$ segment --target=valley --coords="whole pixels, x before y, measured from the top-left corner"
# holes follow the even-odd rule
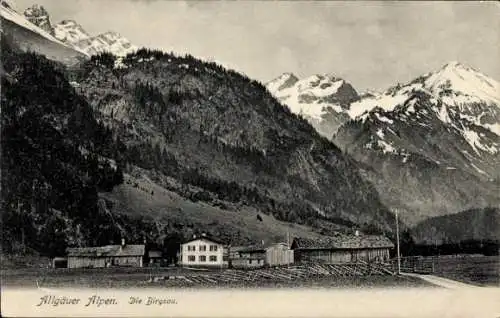
[[[183,240],[204,230],[239,245],[263,241],[283,241],[288,235],[316,239],[340,233],[384,234],[395,241],[395,210],[401,215],[401,227],[417,242],[477,240],[498,240],[494,228],[483,229],[490,219],[496,220],[499,204],[500,128],[500,83],[473,68],[455,61],[403,84],[397,84],[383,92],[359,91],[349,82],[329,72],[300,78],[292,73],[286,73],[264,84],[243,74],[197,57],[138,47],[113,30],[91,35],[76,20],[66,19],[54,24],[48,11],[38,4],[20,11],[4,0],[1,5],[2,21],[2,135],[10,137],[2,140],[2,187],[2,207],[6,229],[2,238],[9,253],[31,252],[45,256],[57,256],[69,246],[99,245],[117,241],[124,236],[137,243],[144,239],[161,244],[167,239]],[[477,231],[470,237],[465,228],[470,220]]]

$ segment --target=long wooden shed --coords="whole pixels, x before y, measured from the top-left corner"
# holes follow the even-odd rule
[[[386,262],[389,258],[389,250],[394,248],[394,244],[385,236],[369,235],[363,235],[359,236],[353,235],[340,235],[319,240],[315,240],[302,238],[295,238],[292,242],[291,248],[294,252],[294,256],[295,262],[302,263],[314,262],[329,263],[351,263],[360,261],[373,262]]]

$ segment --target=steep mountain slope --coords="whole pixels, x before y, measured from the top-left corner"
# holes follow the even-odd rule
[[[35,25],[39,27],[48,33],[52,36],[56,35],[55,34],[50,20],[50,16],[43,6],[40,6],[35,4],[25,10],[23,14],[27,19],[29,21]]]
[[[365,228],[373,226],[389,231],[394,218],[378,200],[378,195],[371,185],[363,180],[352,163],[329,141],[319,136],[307,122],[296,117],[274,99],[262,85],[239,74],[222,68],[212,63],[204,63],[189,56],[182,58],[158,52],[142,51],[117,60],[108,55],[93,58],[75,78],[81,91],[101,117],[122,140],[127,147],[129,162],[147,169],[153,169],[161,173],[160,182],[166,182],[168,176],[181,182],[202,188],[204,193],[198,195],[211,202],[211,197],[255,207],[282,220],[312,225],[319,228],[328,223],[349,226],[356,224]]]
[[[0,4],[0,9],[2,33],[17,46],[26,51],[33,51],[45,55],[51,59],[60,61],[68,65],[74,65],[87,58],[87,54],[58,40],[48,32],[32,23],[16,10],[12,3],[3,0]]]
[[[497,128],[500,123],[500,84],[469,67],[454,62],[446,65],[436,72],[424,75],[404,85],[399,85],[378,96],[365,98],[351,105],[350,115],[356,117],[342,126],[334,137],[334,142],[366,166],[365,176],[374,182],[386,205],[404,210],[407,221],[414,222],[426,217],[446,214],[477,207],[496,205],[500,202],[499,193],[500,139]]]
[[[500,209],[496,208],[487,208],[483,209],[475,209],[464,211],[459,213],[431,218],[420,223],[411,230],[417,243],[430,245],[448,243],[455,243],[465,241],[479,240],[490,241],[500,241]]]
[[[266,87],[275,97],[288,106],[293,113],[301,115],[311,123],[319,133],[328,138],[330,138],[337,130],[339,126],[350,119],[348,112],[351,103],[358,100],[359,96],[352,86],[344,80],[329,74],[321,75],[314,75],[300,80],[294,75],[290,73],[286,73],[267,83]]]

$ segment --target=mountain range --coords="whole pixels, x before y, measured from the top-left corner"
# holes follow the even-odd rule
[[[497,206],[500,200],[498,195],[500,154],[500,83],[470,67],[457,62],[450,62],[437,70],[421,76],[405,84],[399,84],[381,93],[356,94],[354,88],[343,80],[331,75],[327,76],[318,75],[299,80],[293,74],[287,73],[266,84],[268,90],[289,107],[292,112],[303,115],[319,132],[328,137],[345,152],[356,159],[365,178],[374,184],[386,205],[401,211],[406,222],[412,224],[432,216],[448,214],[477,207]]]

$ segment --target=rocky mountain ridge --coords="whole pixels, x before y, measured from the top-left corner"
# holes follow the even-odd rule
[[[124,56],[138,49],[127,39],[118,33],[110,31],[93,36],[88,33],[82,26],[75,21],[67,19],[55,24],[51,23],[49,14],[45,8],[35,3],[24,11],[24,15],[30,22],[44,30],[60,41],[77,49],[84,52],[88,55],[94,55],[105,52],[108,52],[118,56]]]
[[[306,119],[325,137],[330,138],[344,122],[350,119],[349,114],[350,104],[355,101],[359,100],[360,97],[352,85],[342,79],[338,78],[331,74],[314,75],[300,80],[294,74],[286,73],[266,84],[267,89],[279,100],[288,106],[293,113],[303,116]]]

